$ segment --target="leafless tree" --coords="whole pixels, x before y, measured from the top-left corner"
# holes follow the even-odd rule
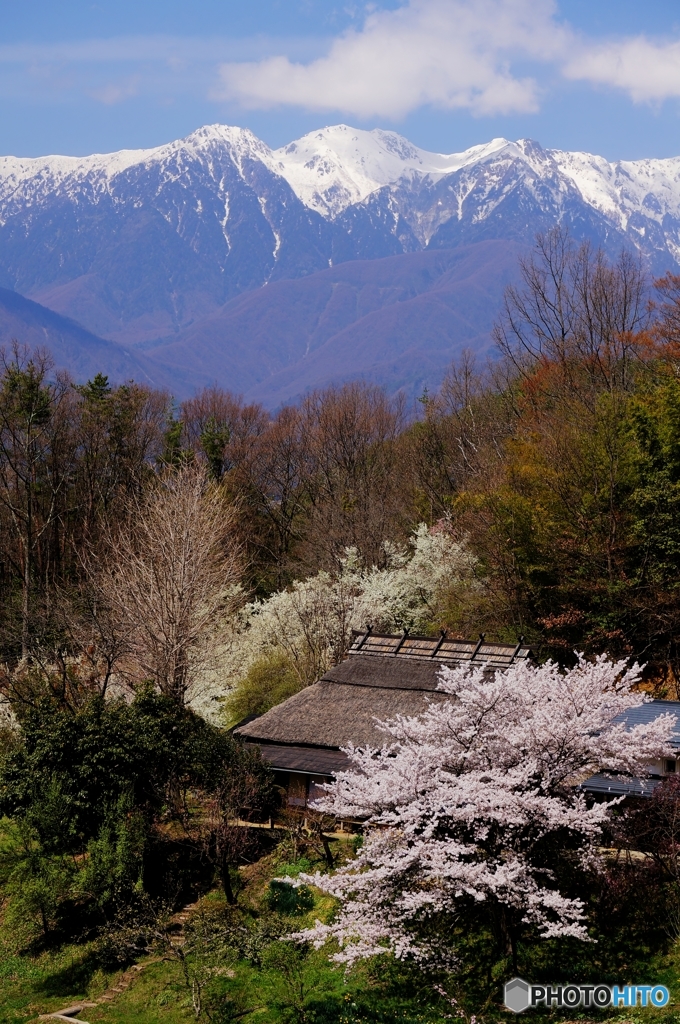
[[[128,504],[126,523],[110,541],[110,551],[102,567],[89,566],[89,576],[95,591],[125,642],[125,654],[118,669],[134,682],[151,681],[164,693],[182,702],[194,696],[202,674],[210,668],[219,645],[221,625],[233,597],[233,589],[239,578],[240,560],[229,535],[235,515],[220,489],[207,481],[205,468],[189,466],[161,477],[144,499],[135,499]]]
[[[514,416],[503,396],[503,385],[494,381],[494,371],[488,367],[478,365],[472,352],[464,351],[459,360],[453,363],[444,378],[439,392],[422,400],[423,414],[401,440],[410,469],[418,516],[432,522],[450,513],[452,496],[474,485],[483,477],[485,486],[491,485],[502,461],[504,443],[514,429]]]
[[[256,754],[238,745],[233,749],[230,759],[210,793],[205,796],[205,812],[202,822],[203,847],[207,855],[217,868],[227,901],[231,906],[237,902],[231,881],[231,868],[237,864],[256,860],[261,851],[259,830],[250,827],[244,823],[271,809],[274,802],[274,793],[271,773]]]
[[[573,383],[582,396],[584,373],[595,393],[628,388],[631,382],[631,371],[648,349],[642,332],[650,324],[651,310],[647,292],[647,282],[640,260],[624,250],[613,264],[601,250],[594,250],[588,241],[575,248],[565,228],[558,227],[545,234],[538,235],[534,254],[520,260],[522,287],[510,286],[506,291],[502,314],[494,330],[495,340],[500,350],[520,373],[532,374],[542,362],[560,367],[562,383]]]
[[[248,496],[249,503],[261,525],[259,532],[259,545],[266,561],[275,567],[274,587],[279,590],[289,582],[294,550],[304,534],[309,506],[308,490],[313,473],[311,454],[311,441],[304,416],[297,407],[288,406],[283,408],[256,441],[241,464],[241,485]]]
[[[537,238],[535,253],[521,262],[522,286],[507,289],[503,311],[493,334],[511,372],[506,393],[517,401],[516,444],[529,443],[541,453],[543,481],[571,522],[575,544],[590,551],[605,554],[607,575],[615,579],[624,511],[615,499],[626,467],[626,412],[638,373],[655,352],[647,330],[652,313],[641,262],[625,251],[613,263],[586,243],[575,249],[565,230],[558,228]]]
[[[303,429],[309,445],[310,472],[307,486],[309,509],[304,560],[309,569],[334,568],[348,546],[355,546],[368,564],[380,565],[384,556],[382,541],[397,534],[403,491],[398,455],[397,440],[404,424],[404,404],[400,395],[391,400],[381,388],[361,382],[354,382],[310,394],[301,405]]]
[[[180,414],[183,437],[190,451],[207,461],[213,477],[219,479],[226,473],[241,466],[248,458],[253,446],[266,430],[269,418],[261,406],[254,404],[244,404],[240,397],[213,386],[204,389],[191,398],[182,403]]]
[[[656,344],[656,353],[669,363],[674,373],[680,353],[680,276],[669,273],[663,277],[654,281],[654,287],[660,300],[655,302],[653,308],[653,322],[650,333],[652,341]]]

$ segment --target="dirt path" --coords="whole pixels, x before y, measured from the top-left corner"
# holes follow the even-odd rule
[[[70,1004],[65,1008],[46,1014],[40,1015],[39,1020],[58,1020],[63,1021],[67,1024],[90,1024],[77,1016],[84,1010],[113,1002],[120,995],[125,992],[147,967],[159,961],[161,957],[153,957],[140,964],[136,964],[126,970],[113,985],[108,988],[101,996],[92,1001],[78,1001]],[[184,926],[198,903],[193,903],[184,907],[173,915],[169,922],[170,942],[173,947],[182,946],[184,939],[183,932]]]
[[[39,1020],[59,1020],[76,1024],[90,1024],[76,1016],[86,1009],[113,1002],[116,997],[125,992],[146,967],[153,963],[157,962],[159,958],[154,958],[142,964],[133,965],[120,976],[114,985],[110,986],[100,997],[91,1001],[79,1001],[54,1012],[40,1015]]]

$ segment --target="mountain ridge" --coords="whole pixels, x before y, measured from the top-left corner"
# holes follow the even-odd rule
[[[463,339],[483,351],[508,273],[507,253],[526,251],[538,232],[562,223],[577,241],[588,240],[613,257],[624,248],[635,248],[650,273],[680,272],[680,158],[609,162],[597,155],[543,148],[532,140],[495,139],[455,154],[437,154],[420,149],[395,132],[329,125],[274,151],[247,129],[213,124],[158,148],[79,157],[0,158],[0,284],[76,322],[94,336],[111,341],[131,353],[142,351],[179,392],[207,380],[228,385],[237,360],[242,390],[276,403],[344,373],[343,366],[360,360],[362,374],[373,373],[390,387],[406,386],[398,362],[408,350],[440,372],[439,342],[445,333],[451,354],[459,351]],[[396,259],[401,277],[412,271],[415,292],[422,262],[417,254],[460,250],[472,269],[480,258],[490,279],[486,294],[494,309],[478,309],[476,326],[449,304],[450,329],[441,327],[444,308],[436,289],[418,295],[422,330],[407,301],[377,303],[368,320],[359,314],[312,352],[301,353],[298,342],[286,348],[266,290],[275,286],[290,336],[309,337],[303,308],[294,322],[295,299],[320,303],[331,269],[355,262],[355,294],[366,297],[382,272],[370,262]],[[399,310],[414,335],[411,349],[394,311]],[[248,370],[244,362],[258,350],[264,361]],[[247,323],[234,313],[244,295]],[[455,286],[456,302],[464,305],[464,293]],[[198,350],[205,351],[205,366],[199,367]],[[386,348],[392,338],[393,361]]]
[[[75,321],[65,317],[8,289],[0,288],[0,346],[7,352],[15,341],[34,349],[49,349],[56,369],[68,369],[78,383],[83,383],[101,371],[117,383],[132,380],[159,388],[172,390],[172,380],[160,365],[138,353],[132,353],[114,342],[95,336]]]
[[[23,181],[37,185],[22,197],[35,202],[43,194],[53,193],[67,182],[86,182],[103,192],[113,178],[135,167],[156,163],[165,165],[179,154],[200,154],[213,144],[227,146],[243,168],[243,161],[256,159],[287,180],[302,203],[330,219],[384,186],[416,174],[436,180],[476,163],[482,163],[504,151],[535,165],[543,153],[554,159],[560,171],[571,178],[586,202],[611,216],[620,218],[620,206],[632,213],[650,194],[661,193],[659,204],[647,205],[653,213],[667,212],[676,215],[680,212],[680,157],[609,161],[589,152],[545,149],[532,139],[508,140],[501,137],[446,155],[418,148],[396,132],[381,129],[363,130],[342,124],[316,130],[274,151],[248,129],[216,123],[199,128],[182,139],[148,149],[123,150],[80,157],[56,155],[26,158],[0,155],[0,223],[4,223]],[[332,180],[329,187],[340,195],[332,202],[322,200],[318,187],[330,173]],[[342,178],[355,186],[342,190]]]
[[[295,400],[311,389],[358,378],[382,384],[390,393],[401,389],[410,399],[436,388],[451,361],[467,347],[482,355],[490,350],[493,317],[506,285],[517,278],[517,258],[523,248],[516,243],[490,240],[452,250],[437,250],[397,255],[374,260],[346,262],[293,281],[282,281],[240,296],[179,335],[173,342],[146,351],[148,358],[182,379],[186,373],[200,374],[205,385],[221,379],[228,388],[271,409]]]

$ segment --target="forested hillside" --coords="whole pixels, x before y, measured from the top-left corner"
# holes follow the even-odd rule
[[[136,382],[112,388],[101,375],[82,385],[52,373],[47,357],[19,346],[5,352],[0,397],[0,506],[2,517],[2,650],[7,663],[36,652],[96,650],[72,636],[72,629],[93,630],[89,610],[94,566],[110,565],[132,554],[150,514],[159,516],[181,468],[205,474],[207,507],[225,507],[221,555],[231,561],[240,601],[260,599],[321,571],[335,579],[349,547],[366,567],[386,568],[391,547],[404,548],[420,522],[464,546],[474,564],[475,588],[442,594],[425,628],[469,636],[481,630],[510,641],[521,633],[543,654],[568,658],[570,650],[634,655],[664,671],[677,665],[677,495],[680,480],[678,354],[679,282],[671,276],[657,283],[652,297],[637,262],[625,255],[614,265],[586,246],[574,251],[559,233],[552,233],[523,265],[523,284],[509,290],[495,336],[503,357],[486,366],[468,356],[452,366],[440,391],[422,395],[415,409],[363,381],[314,393],[274,415],[218,389],[206,389],[174,409],[168,395]]]
[[[678,981],[671,948],[678,935],[678,786],[672,777],[644,804],[611,814],[602,803],[587,807],[573,785],[597,770],[640,772],[651,760],[669,757],[670,720],[623,735],[614,716],[642,701],[638,685],[677,700],[680,667],[680,277],[648,282],[638,262],[625,253],[616,261],[555,231],[539,238],[495,326],[498,359],[481,365],[468,355],[451,367],[439,392],[422,394],[415,408],[363,380],[313,393],[274,414],[214,387],[174,407],[169,395],[136,381],[114,386],[100,373],[84,384],[53,371],[47,355],[18,343],[3,352],[0,384],[0,1005],[10,1020],[59,1009],[71,997],[91,1020],[236,1020],[259,1012],[266,1023],[377,1024],[499,1015],[500,983],[518,971],[535,980]],[[352,632],[370,623],[375,629],[528,642],[539,665],[516,665],[506,680],[444,672],[443,689],[457,700],[434,705],[418,724],[391,723],[390,761],[355,751],[361,785],[344,780],[317,810],[286,810],[266,764],[232,738],[227,726],[266,710],[309,684],[345,655]],[[430,838],[444,850],[435,888],[427,868]],[[369,822],[365,840],[337,829],[341,819]],[[120,993],[139,965],[139,1003]],[[328,960],[329,948],[353,967],[347,976]],[[429,786],[436,797],[438,827],[430,830]],[[452,748],[476,718],[468,746]]]

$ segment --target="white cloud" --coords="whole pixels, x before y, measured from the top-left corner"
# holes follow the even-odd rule
[[[244,107],[257,108],[288,104],[315,110],[336,110],[361,117],[402,117],[426,103],[447,109],[464,108],[478,115],[532,112],[538,109],[538,88],[534,79],[512,72],[513,60],[550,62],[562,57],[572,34],[556,21],[556,4],[550,0],[412,0],[395,10],[383,10],[369,14],[361,30],[351,30],[334,40],[327,55],[307,63],[294,63],[286,56],[276,56],[258,61],[225,63],[221,66],[219,83],[212,97],[240,102]]]
[[[265,109],[285,104],[313,111],[333,111],[360,118],[397,120],[428,104],[445,110],[465,109],[478,116],[535,112],[547,87],[554,91],[558,76],[623,90],[636,102],[658,102],[680,96],[680,38],[650,39],[643,36],[595,40],[575,31],[560,19],[558,0],[401,0],[396,10],[372,6],[362,23],[334,38],[254,36],[250,37],[149,35],[39,43],[0,43],[0,100],[23,98],[51,104],[86,97],[108,105],[136,97],[153,97],[162,104],[184,98],[230,101],[232,109]]]
[[[116,83],[110,82],[100,88],[92,90],[90,94],[93,98],[106,105],[110,106],[115,105],[126,100],[134,97],[138,94],[140,82],[139,76],[133,76],[124,81]]]
[[[657,102],[680,96],[680,41],[652,41],[642,36],[597,45],[585,46],[562,69],[566,77],[577,80],[586,80],[595,84],[608,85],[626,91],[635,102]]]

